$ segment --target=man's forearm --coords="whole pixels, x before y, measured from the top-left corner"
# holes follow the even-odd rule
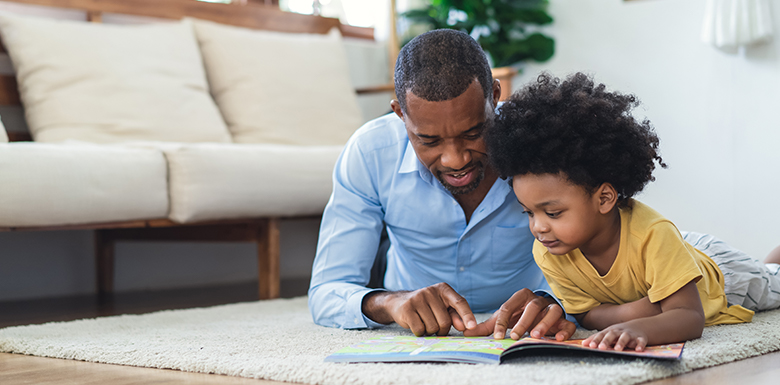
[[[609,304],[602,304],[592,309],[583,315],[575,316],[580,324],[585,328],[601,330],[612,325],[629,321],[641,318],[651,317],[662,313],[660,304],[651,302],[647,296],[639,300],[621,305]]]

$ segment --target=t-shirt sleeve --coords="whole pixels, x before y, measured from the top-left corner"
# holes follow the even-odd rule
[[[641,248],[646,267],[645,272],[645,278],[650,287],[648,294],[649,300],[654,303],[662,300],[673,294],[691,281],[698,282],[703,276],[695,258],[693,249],[683,239],[679,231],[671,222],[665,221],[652,225],[648,231]]]
[[[534,242],[533,251],[535,261],[542,271],[555,296],[558,298],[566,313],[571,314],[581,314],[586,312],[601,304],[597,300],[578,287],[573,281],[568,278],[563,264],[554,262],[546,248],[537,241]]]

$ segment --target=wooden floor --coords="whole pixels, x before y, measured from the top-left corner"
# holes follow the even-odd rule
[[[137,314],[166,309],[187,308],[256,300],[256,284],[246,284],[207,288],[124,294],[115,296],[112,301],[99,301],[91,296],[81,297],[0,303],[0,327],[52,321],[61,321],[119,314]],[[0,385],[32,384],[115,384],[120,385],[143,384],[252,384],[256,385],[283,384],[280,382],[167,370],[133,367],[0,353]],[[780,351],[762,356],[700,370],[672,378],[646,383],[654,385],[706,384],[711,385],[731,384],[776,385],[780,376]],[[294,281],[282,280],[282,297],[291,297],[306,294],[307,280]]]

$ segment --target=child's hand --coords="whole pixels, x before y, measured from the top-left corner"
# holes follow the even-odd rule
[[[614,346],[614,350],[620,351],[626,348],[633,349],[637,351],[643,351],[647,344],[648,339],[646,334],[642,331],[626,323],[622,323],[613,325],[583,340],[582,345],[591,348],[597,348],[601,350],[607,350]]]

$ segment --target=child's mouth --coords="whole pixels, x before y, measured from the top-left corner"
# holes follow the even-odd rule
[[[549,248],[557,246],[560,242],[556,240],[546,241],[544,241],[540,240],[540,243],[544,246],[549,249]]]

